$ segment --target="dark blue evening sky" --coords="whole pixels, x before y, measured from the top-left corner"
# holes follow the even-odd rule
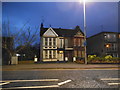
[[[50,25],[54,28],[60,28],[58,27],[65,28],[75,28],[76,25],[79,25],[83,31],[83,6],[82,2],[81,4],[77,2],[15,2],[4,2],[2,8],[3,12],[2,10],[3,20],[1,21],[6,21],[9,17],[9,19],[11,23],[12,30],[14,31],[14,27],[20,28],[21,27],[22,27],[24,23],[28,20],[30,20],[29,25],[30,26],[33,28],[36,26],[40,26],[43,18],[44,20],[44,25],[45,27],[49,27]],[[116,2],[93,2],[89,3],[86,3],[86,9],[87,27],[87,36],[90,36],[102,31],[106,31],[117,32],[118,28],[118,3]],[[33,30],[34,32],[34,29]]]

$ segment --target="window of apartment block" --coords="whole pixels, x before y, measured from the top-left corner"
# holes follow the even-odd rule
[[[116,51],[117,49],[117,44],[115,43],[113,43],[112,46],[113,51]]]
[[[111,42],[115,42],[117,39],[116,34],[104,34],[104,37],[106,41]]]

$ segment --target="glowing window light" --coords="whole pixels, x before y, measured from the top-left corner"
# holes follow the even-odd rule
[[[62,52],[64,51],[59,51],[60,54],[64,53]]]
[[[109,48],[110,46],[110,44],[106,44],[106,48]]]

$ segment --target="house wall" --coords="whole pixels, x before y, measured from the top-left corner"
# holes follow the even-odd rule
[[[41,61],[63,61],[64,59],[64,49],[63,51],[64,45],[64,38],[62,37],[58,37],[57,35],[52,28],[49,28],[44,34],[42,38],[41,36],[41,42],[42,46],[41,44],[41,50],[39,51],[43,52],[41,54]]]
[[[56,34],[54,30],[55,29],[49,28],[43,35],[41,38],[41,50],[39,51],[43,52],[39,55],[41,55],[41,61],[68,61],[66,60],[71,61],[73,61],[73,57],[76,55],[73,54],[75,54],[74,50],[79,52],[76,54],[81,54],[76,56],[79,56],[80,56],[84,58],[84,47],[82,43],[84,40],[83,40],[84,38],[81,32],[77,33],[75,36],[71,37],[72,36],[66,37],[61,37]],[[49,37],[50,38],[56,38],[56,47],[52,48],[54,47],[50,47],[50,41]],[[74,43],[74,38],[79,38],[79,43],[76,39],[76,41],[77,42],[75,47]],[[53,55],[54,51],[56,52],[56,58],[52,58],[54,57],[52,56],[51,57],[51,52],[52,54]],[[48,39],[47,43],[48,43],[46,47],[45,42],[46,44],[45,39],[46,38],[48,38]]]
[[[57,55],[58,57],[57,53],[58,55],[57,50],[57,44],[58,38],[56,37],[44,37],[42,38],[43,42],[42,40],[43,44],[42,49],[43,54],[42,52],[42,61],[57,61]],[[51,46],[50,44],[51,42]],[[47,41],[46,42],[46,40],[47,40]],[[46,46],[46,44],[47,44],[47,45]]]

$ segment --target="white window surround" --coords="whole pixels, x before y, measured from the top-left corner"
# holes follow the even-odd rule
[[[63,48],[64,43],[64,39],[62,38],[59,39],[60,44],[60,48]]]
[[[43,49],[56,49],[57,47],[57,38],[55,38],[55,41],[53,40],[54,36],[52,39],[51,37],[49,38],[50,37],[47,37],[43,38]],[[50,38],[51,38],[51,46],[49,45],[50,41],[49,43]],[[47,38],[47,42],[45,41],[46,39],[45,38]],[[46,44],[45,43],[47,43],[47,47]],[[55,44],[55,45],[54,46],[54,44]]]
[[[57,50],[43,50],[43,59],[57,59]],[[50,58],[50,56],[51,56],[51,57]]]

